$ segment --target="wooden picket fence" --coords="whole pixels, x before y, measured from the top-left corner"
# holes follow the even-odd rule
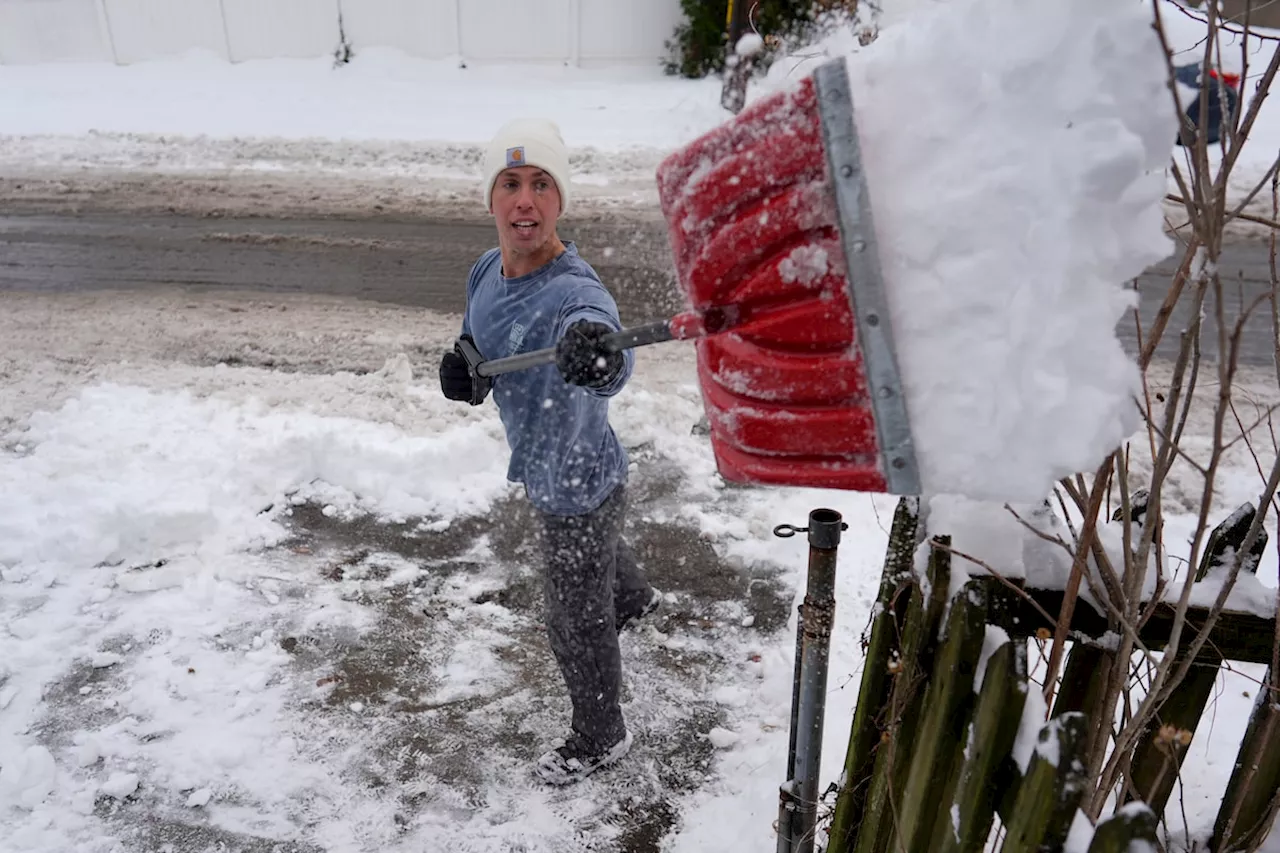
[[[1103,638],[1108,622],[1081,598],[1070,625],[1074,642],[1055,705],[1023,770],[1014,756],[1028,691],[1041,689],[1028,679],[1027,639],[1053,627],[1045,615],[1060,613],[1063,592],[1013,588],[990,577],[973,578],[948,602],[951,573],[950,537],[934,537],[925,585],[911,572],[917,543],[918,501],[904,498],[896,510],[843,773],[828,834],[828,853],[953,853],[985,849],[997,813],[1004,829],[996,844],[1003,853],[1061,850],[1088,786],[1085,769],[1092,710],[1103,694],[1111,660]],[[1096,826],[1089,853],[1128,850],[1131,842],[1157,843],[1157,829],[1187,747],[1187,732],[1194,734],[1223,661],[1271,662],[1275,629],[1274,620],[1244,613],[1223,613],[1190,674],[1163,706],[1132,762],[1135,789],[1123,799],[1130,804]],[[1267,700],[1264,687],[1243,739],[1209,847],[1213,851],[1244,850],[1268,833],[1280,790],[1280,706]],[[1213,533],[1197,578],[1240,545],[1254,513],[1248,504]],[[1139,631],[1140,640],[1153,651],[1167,646],[1174,608],[1161,606]],[[1002,627],[1010,639],[991,652],[977,685],[987,626]],[[1203,625],[1207,610],[1191,608],[1187,626]],[[1252,550],[1260,558],[1265,538]]]

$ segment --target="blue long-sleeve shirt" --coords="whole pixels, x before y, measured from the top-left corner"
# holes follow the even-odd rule
[[[634,353],[625,351],[623,371],[609,385],[594,389],[567,384],[552,364],[493,377],[493,392],[511,452],[508,480],[523,483],[532,504],[552,515],[581,515],[598,508],[617,486],[626,481],[628,461],[626,453],[608,421],[609,398],[620,392],[634,369]],[[621,328],[616,304],[590,265],[580,258],[573,243],[566,243],[566,251],[544,267],[519,278],[503,277],[499,249],[488,250],[473,267],[469,277],[462,333],[471,336],[486,361],[554,346],[570,325],[584,319],[606,324],[616,331]]]

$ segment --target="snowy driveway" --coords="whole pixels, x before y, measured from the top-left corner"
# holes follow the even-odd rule
[[[504,476],[505,451],[494,411],[449,405],[438,393],[432,373],[457,319],[409,309],[325,298],[212,296],[167,290],[145,293],[5,294],[0,364],[0,828],[16,851],[607,850],[708,849],[732,813],[738,838],[768,846],[786,747],[794,595],[805,558],[804,542],[773,539],[772,525],[801,522],[814,506],[835,504],[852,522],[833,674],[830,768],[836,767],[857,660],[892,502],[848,494],[732,488],[720,482],[696,425],[702,410],[686,347],[656,348],[642,355],[637,380],[617,402],[614,420],[635,461],[630,535],[652,578],[670,597],[656,625],[624,634],[625,710],[639,737],[628,762],[570,791],[548,790],[529,776],[529,761],[564,729],[568,710],[540,624],[540,596],[530,517]]]

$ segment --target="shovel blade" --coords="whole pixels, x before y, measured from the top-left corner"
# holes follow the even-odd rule
[[[832,488],[869,492],[915,492],[915,483],[892,476],[901,465],[901,447],[887,463],[862,345],[846,254],[849,236],[831,173],[820,88],[811,75],[788,89],[757,101],[737,117],[670,155],[658,169],[658,189],[681,289],[694,313],[734,304],[745,318],[758,317],[697,342],[698,378],[711,429],[711,441],[721,475],[733,482]]]

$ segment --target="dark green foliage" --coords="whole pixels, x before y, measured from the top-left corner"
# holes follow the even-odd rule
[[[665,44],[668,51],[664,66],[667,73],[696,78],[723,71],[728,37],[727,18],[728,0],[680,0],[685,18]],[[833,11],[850,10],[857,4],[852,0],[742,0],[747,3],[751,23],[745,31],[750,32],[752,28],[766,38],[766,49],[757,60],[758,68],[766,68],[781,46],[809,38],[822,29],[823,24],[830,25]]]
[[[663,65],[668,74],[678,74],[695,79],[720,70],[723,66],[725,41],[727,37],[726,20],[728,0],[682,0],[681,4],[685,17],[665,44],[669,54]]]

